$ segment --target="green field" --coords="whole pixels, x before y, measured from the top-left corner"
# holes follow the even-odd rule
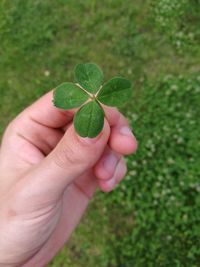
[[[46,92],[62,82],[73,80],[73,69],[76,63],[94,62],[101,66],[105,74],[106,79],[119,74],[131,80],[134,84],[132,100],[121,110],[128,118],[139,143],[139,148],[137,154],[127,158],[128,170],[127,176],[114,192],[107,194],[98,192],[81,223],[67,245],[48,267],[200,267],[200,261],[200,0],[84,0],[56,0],[0,0],[0,136],[9,121],[24,108]]]

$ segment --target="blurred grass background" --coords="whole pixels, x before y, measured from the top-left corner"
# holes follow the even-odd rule
[[[94,62],[102,66],[106,79],[114,75],[122,75],[134,82],[133,97],[122,110],[128,117],[139,142],[139,151],[127,159],[129,169],[125,179],[114,192],[107,194],[98,192],[95,199],[91,204],[83,220],[67,245],[48,267],[147,267],[172,266],[200,267],[200,261],[200,102],[200,0],[84,0],[55,0],[1,0],[0,5],[0,134],[1,136],[7,124],[20,111],[50,89],[64,81],[72,81],[74,65],[81,62]]]

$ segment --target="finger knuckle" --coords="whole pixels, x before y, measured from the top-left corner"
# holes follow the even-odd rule
[[[12,133],[18,131],[20,123],[20,121],[22,116],[19,114],[16,118],[10,121],[6,128],[5,132],[8,133]]]
[[[69,168],[70,165],[80,165],[82,163],[82,159],[81,159],[79,154],[77,150],[73,147],[69,145],[67,147],[58,149],[56,152],[55,163],[60,167],[66,169],[64,168]]]
[[[17,121],[13,120],[10,122],[9,123],[6,128],[5,132],[13,132],[14,129],[15,131],[16,127],[16,122]]]

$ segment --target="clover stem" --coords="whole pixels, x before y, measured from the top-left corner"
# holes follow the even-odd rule
[[[103,105],[96,97],[96,101],[102,109],[104,113],[104,115],[108,121],[108,118]]]

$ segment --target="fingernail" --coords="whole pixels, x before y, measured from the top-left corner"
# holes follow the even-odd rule
[[[115,169],[116,165],[117,165],[118,159],[115,154],[109,153],[111,154],[106,155],[104,159],[103,160],[103,167],[104,167],[106,171],[111,172]]]
[[[82,137],[78,135],[79,140],[84,143],[88,144],[92,144],[96,143],[99,139],[101,137],[102,133],[100,133],[97,137],[93,138],[86,137]]]
[[[124,135],[128,137],[134,137],[134,136],[130,128],[126,126],[123,126],[120,130],[120,134]]]

